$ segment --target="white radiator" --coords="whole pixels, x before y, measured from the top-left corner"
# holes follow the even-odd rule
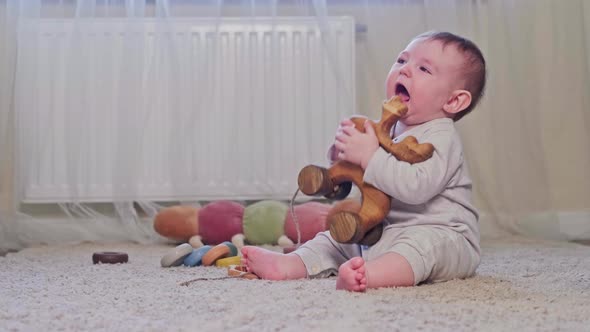
[[[345,17],[332,18],[321,24],[314,18],[265,18],[184,19],[160,21],[146,19],[128,20],[39,20],[23,21],[20,27],[15,100],[17,147],[17,186],[21,202],[107,202],[119,200],[185,200],[290,198],[297,187],[297,173],[308,163],[325,163],[325,155],[340,119],[353,113],[355,106],[354,21]]]

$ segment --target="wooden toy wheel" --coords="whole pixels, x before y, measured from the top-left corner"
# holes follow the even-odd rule
[[[312,165],[308,165],[301,170],[298,177],[298,185],[300,190],[305,194],[309,196],[324,195],[333,192],[335,186],[330,179],[330,176],[327,169],[318,166]]]
[[[363,234],[359,234],[359,229],[361,224],[361,220],[359,215],[355,213],[347,211],[341,211],[331,216],[329,220],[329,228],[331,236],[339,243],[354,243],[358,241],[358,237]]]
[[[344,182],[337,185],[336,184],[336,188],[333,191],[329,193],[324,195],[327,199],[337,200],[341,200],[345,198],[350,194],[352,187],[352,182],[347,181],[349,182]]]
[[[366,245],[369,246],[373,245],[379,241],[382,235],[384,226],[382,222],[377,225],[369,230],[365,235],[358,243],[362,245]]]
[[[372,245],[379,241],[383,232],[383,224],[382,222],[371,228],[369,230],[363,237],[359,239],[365,233],[362,229],[362,221],[360,216],[356,213],[348,211],[342,211],[335,214],[328,220],[330,227],[330,234],[337,242],[344,243],[358,243],[362,245]]]

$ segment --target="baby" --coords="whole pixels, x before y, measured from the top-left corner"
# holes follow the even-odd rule
[[[428,32],[414,38],[400,54],[387,76],[386,85],[387,99],[398,95],[408,107],[408,111],[392,130],[394,143],[409,135],[415,136],[420,143],[430,142],[435,148],[433,156],[427,161],[413,165],[399,161],[380,147],[372,126],[366,121],[364,134],[357,130],[348,118],[341,122],[336,134],[335,141],[328,154],[331,161],[344,160],[361,166],[365,171],[364,180],[392,197],[391,210],[384,221],[384,229],[381,239],[371,247],[335,242],[326,230],[291,253],[283,254],[251,246],[242,247],[242,261],[249,271],[265,279],[280,280],[337,276],[336,288],[352,291],[364,291],[368,288],[410,286],[425,282],[436,282],[473,276],[480,261],[478,213],[472,202],[472,182],[469,176],[460,138],[454,124],[475,107],[483,93],[486,77],[485,61],[481,52],[473,42],[448,32]]]

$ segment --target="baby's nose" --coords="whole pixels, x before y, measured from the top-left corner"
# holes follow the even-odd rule
[[[400,74],[404,75],[408,77],[411,77],[411,71],[410,66],[406,65],[408,64],[403,64],[400,69]]]

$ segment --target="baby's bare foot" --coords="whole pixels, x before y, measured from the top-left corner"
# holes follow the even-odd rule
[[[258,275],[261,279],[276,280],[284,280],[305,278],[307,274],[306,268],[300,257],[294,254],[284,254],[253,246],[246,246],[241,249],[242,255],[242,263],[247,267],[248,271]]]
[[[342,289],[350,291],[361,292],[365,291],[367,287],[366,269],[364,260],[360,257],[354,257],[346,262],[340,266],[336,286],[337,289]]]
[[[364,292],[367,288],[367,277],[366,273],[365,260],[360,257],[354,257],[349,259],[346,263],[342,264],[338,270],[338,278],[336,281],[336,289],[342,289],[354,292]]]

